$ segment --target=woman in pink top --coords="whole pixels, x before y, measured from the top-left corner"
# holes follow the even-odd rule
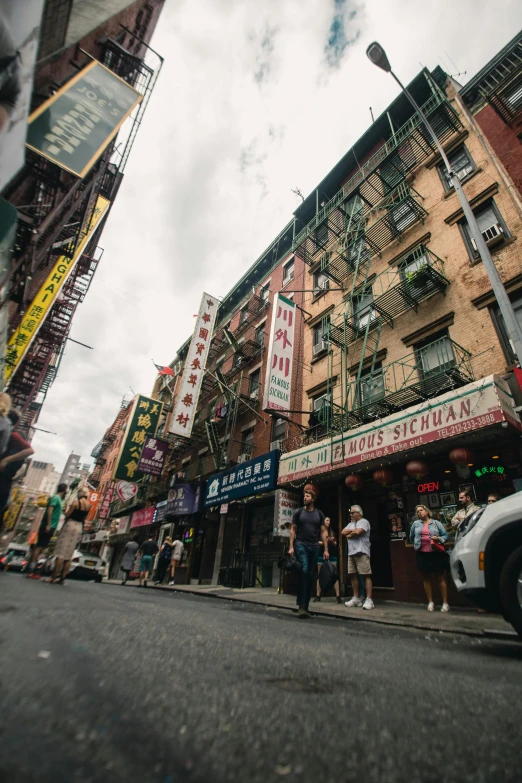
[[[433,542],[444,543],[448,538],[447,532],[439,521],[431,519],[431,513],[425,505],[418,505],[415,510],[417,518],[413,523],[410,532],[410,539],[414,544],[416,552],[416,561],[417,569],[422,575],[425,592],[428,599],[428,611],[434,611],[432,581],[434,576],[438,583],[442,597],[442,612],[448,612],[446,572],[448,571],[448,555],[444,552],[440,552],[432,547]]]

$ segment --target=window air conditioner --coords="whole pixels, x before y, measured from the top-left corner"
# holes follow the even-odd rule
[[[275,440],[270,443],[270,451],[274,450],[278,450],[283,451],[284,445],[284,439],[278,439],[280,440]]]
[[[244,453],[245,454],[240,454],[237,459],[237,464],[242,463],[247,461],[251,458],[250,457],[248,454]]]
[[[327,342],[323,339],[313,346],[313,355],[316,356],[321,353],[327,350]]]
[[[481,232],[485,242],[488,247],[493,246],[499,243],[503,238],[503,228],[497,223],[493,224],[493,225]],[[471,238],[471,244],[475,252],[479,252],[474,238]]]

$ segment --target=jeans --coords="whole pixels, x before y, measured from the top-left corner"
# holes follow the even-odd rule
[[[164,580],[167,570],[170,565],[170,560],[165,560],[167,559],[159,558],[156,574],[156,580],[162,584]]]
[[[295,544],[295,555],[301,565],[301,569],[299,575],[296,602],[298,606],[308,610],[310,600],[313,586],[317,573],[317,561],[319,553],[319,545],[307,545],[298,541]]]

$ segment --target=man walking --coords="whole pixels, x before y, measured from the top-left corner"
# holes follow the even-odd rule
[[[350,608],[362,606],[366,611],[374,608],[372,597],[372,576],[370,558],[370,522],[363,517],[363,511],[360,505],[352,505],[350,511],[350,521],[341,533],[348,541],[348,573],[350,577],[354,595],[345,605]],[[359,576],[364,578],[366,597],[365,601],[360,597]]]
[[[295,542],[295,555],[301,565],[301,569],[299,573],[297,594],[298,618],[311,617],[308,609],[314,581],[316,577],[317,567],[317,561],[319,553],[319,537],[322,541],[324,546],[324,559],[329,560],[327,528],[324,524],[325,514],[314,506],[316,495],[313,490],[306,490],[304,494],[304,507],[299,509],[294,513],[290,533],[289,555],[293,555]]]
[[[473,501],[471,494],[469,490],[460,491],[459,493],[458,501],[461,509],[455,514],[451,520],[450,527],[448,531],[449,534],[455,536],[458,528],[463,519],[474,511],[480,508]]]
[[[153,565],[153,559],[158,551],[158,545],[149,534],[149,538],[141,545],[140,549],[142,554],[140,566],[139,585],[142,586],[142,581],[145,588],[147,587],[147,581],[152,571]]]
[[[59,524],[62,512],[62,502],[65,497],[67,490],[67,484],[62,483],[58,485],[56,493],[48,502],[44,515],[40,524],[36,543],[29,566],[28,578],[33,578],[38,579],[39,577],[35,572],[38,559],[42,550],[47,547]]]
[[[184,550],[184,546],[181,540],[179,535],[176,535],[172,547],[172,552],[170,566],[170,578],[169,585],[172,586],[175,584],[175,574],[176,568],[179,564],[181,560]]]

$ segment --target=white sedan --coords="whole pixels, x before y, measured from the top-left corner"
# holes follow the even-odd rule
[[[98,554],[75,549],[67,578],[87,580],[93,580],[97,582],[101,582],[105,573],[106,563]],[[56,558],[52,555],[46,562],[44,572],[49,575],[53,573]]]

